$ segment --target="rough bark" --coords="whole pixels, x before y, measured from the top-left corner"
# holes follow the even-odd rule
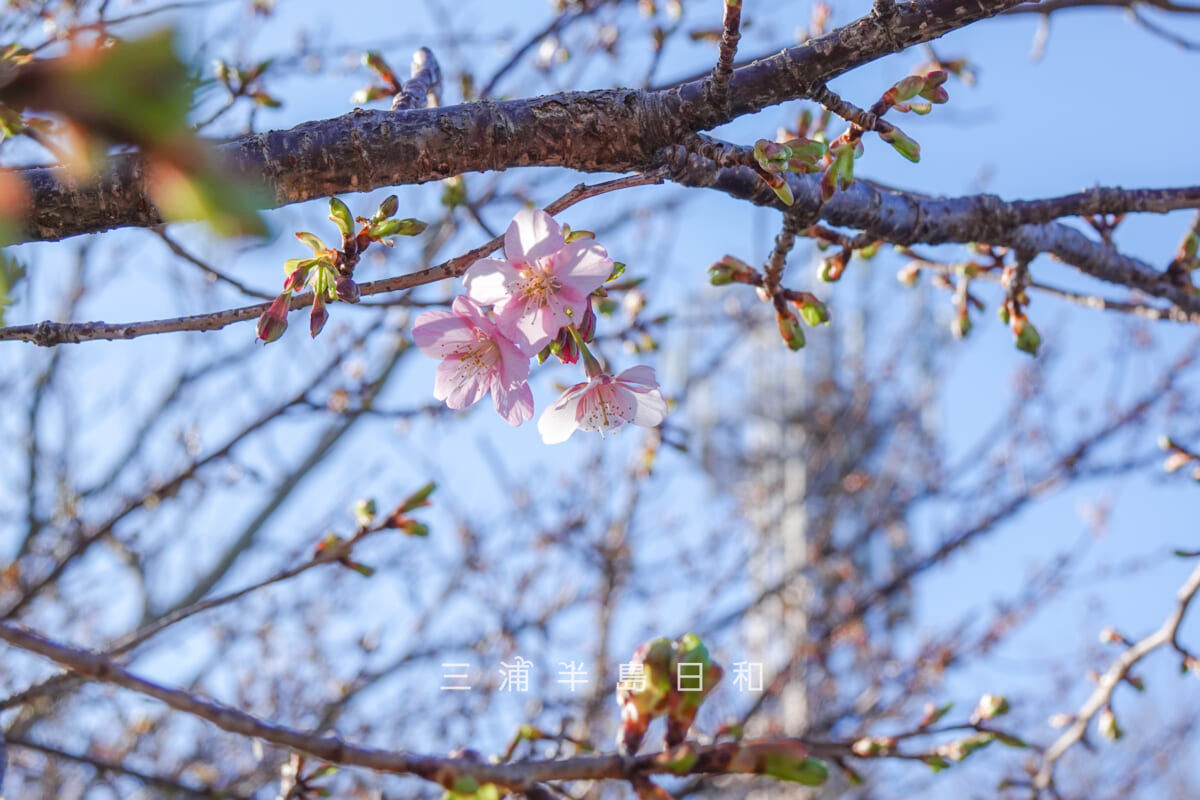
[[[275,207],[335,194],[437,180],[464,173],[536,166],[564,167],[583,172],[636,172],[655,167],[665,149],[687,135],[807,94],[812,87],[876,59],[1013,7],[1019,0],[960,2],[932,0],[901,4],[879,3],[873,12],[826,35],[733,71],[725,104],[718,109],[710,101],[707,80],[697,80],[660,91],[614,89],[567,93],[503,102],[483,101],[448,107],[397,112],[358,110],[334,119],[304,123],[288,130],[262,133],[216,146],[233,172],[263,187],[263,207]],[[135,153],[116,156],[105,174],[92,183],[72,183],[58,167],[21,170],[32,198],[23,241],[49,241],[122,227],[155,225],[162,222],[146,191],[141,157]]]

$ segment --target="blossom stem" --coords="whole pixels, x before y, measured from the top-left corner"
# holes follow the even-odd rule
[[[574,326],[568,326],[567,329],[572,337],[578,345],[585,367],[586,373],[589,379],[594,378],[605,372],[604,368],[600,361],[592,354],[580,333],[576,330]]]

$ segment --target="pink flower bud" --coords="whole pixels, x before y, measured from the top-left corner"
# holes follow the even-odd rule
[[[340,275],[336,281],[336,293],[339,299],[348,303],[358,303],[360,300],[360,290],[358,284],[349,275]]]
[[[290,292],[286,291],[275,299],[259,318],[257,326],[257,337],[265,343],[270,343],[281,337],[287,327],[287,315],[290,309]]]
[[[323,296],[319,294],[315,296],[310,316],[310,335],[315,338],[320,333],[327,321],[329,316],[326,307],[325,301]]]
[[[590,342],[594,337],[597,321],[596,314],[590,297],[589,296],[584,313],[579,321],[575,323],[575,327],[581,338],[586,342]]]

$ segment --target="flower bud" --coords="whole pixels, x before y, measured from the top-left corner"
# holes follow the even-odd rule
[[[863,737],[853,743],[851,750],[857,755],[864,758],[879,756],[885,751],[877,737]]]
[[[362,57],[362,64],[380,75],[381,78],[388,82],[393,84],[397,83],[394,73],[378,51],[366,51]]]
[[[954,337],[960,339],[964,338],[968,335],[972,328],[973,324],[969,314],[959,313],[951,323],[951,332]]]
[[[889,143],[898,152],[907,159],[915,163],[920,161],[920,145],[901,131],[898,127],[892,126],[889,130],[879,132],[880,138]]]
[[[285,291],[300,291],[307,282],[310,268],[318,261],[314,259],[292,259],[285,263],[285,271],[287,275],[283,287]]]
[[[367,527],[374,519],[376,512],[376,501],[372,498],[363,498],[356,501],[353,511],[357,524],[361,527]]]
[[[981,698],[977,707],[971,718],[973,724],[1007,714],[1010,709],[1008,702],[1004,696],[1000,695],[984,694]]]
[[[1191,456],[1185,452],[1176,450],[1170,453],[1164,461],[1163,465],[1164,471],[1169,474],[1177,471],[1188,465],[1192,461]]]
[[[1105,707],[1098,716],[1097,721],[1098,729],[1101,735],[1106,739],[1110,741],[1116,741],[1123,737],[1123,730],[1120,728],[1114,713],[1110,707]]]
[[[780,172],[781,163],[791,157],[791,148],[785,145],[765,139],[760,139],[755,144],[753,151],[753,156],[762,169],[769,172]]]
[[[827,324],[831,321],[827,306],[820,301],[812,302],[799,303],[798,308],[801,318],[811,327],[816,327],[821,324]]]
[[[897,280],[904,286],[910,288],[916,285],[920,274],[921,267],[920,263],[916,261],[912,261],[897,272]]]
[[[947,90],[942,85],[946,81],[948,76],[946,72],[941,70],[935,70],[927,74],[924,78],[923,86],[919,93],[921,97],[933,103],[938,104],[947,102],[949,98]]]
[[[668,747],[676,746],[684,741],[704,699],[715,687],[723,675],[723,669],[712,659],[702,640],[695,633],[688,633],[678,640],[671,661],[671,674],[674,680],[667,704],[667,728],[665,740]]]
[[[411,236],[417,235],[424,231],[427,226],[426,222],[411,218],[399,219],[389,218],[370,225],[369,234],[370,238],[377,239],[392,235]]]
[[[382,221],[395,215],[398,209],[398,197],[395,195],[389,195],[380,205],[370,221],[374,223]]]
[[[590,297],[589,296],[584,313],[579,321],[575,323],[575,329],[586,343],[593,340],[595,334],[597,319]]]
[[[287,327],[287,315],[290,310],[290,291],[285,291],[276,298],[263,313],[260,317],[257,324],[257,338],[266,343],[276,341],[283,334]]]
[[[748,264],[730,255],[726,255],[709,268],[709,281],[714,286],[720,286],[735,282],[748,282],[754,271]]]
[[[797,351],[803,348],[806,342],[804,333],[797,318],[789,311],[777,312],[777,320],[779,331],[786,345],[793,351]]]
[[[1012,317],[1010,325],[1016,337],[1016,345],[1018,349],[1031,355],[1036,355],[1042,341],[1040,335],[1034,326],[1022,315]]]
[[[315,338],[322,330],[328,319],[328,314],[325,301],[323,294],[317,294],[314,298],[312,309],[310,313],[310,335]]]
[[[630,663],[633,667],[641,667],[641,675],[629,686],[617,685],[617,700],[621,709],[622,721],[618,736],[618,747],[624,755],[632,755],[636,753],[652,719],[666,712],[667,700],[672,688],[671,658],[672,642],[661,637],[642,644],[634,653]]]
[[[911,99],[924,89],[926,82],[926,77],[910,75],[893,85],[884,95],[884,99],[891,105]]]
[[[329,202],[330,208],[329,220],[333,221],[343,236],[349,236],[353,234],[354,224],[354,219],[349,209],[344,202],[336,197],[331,197]]]
[[[343,302],[352,303],[358,303],[360,300],[360,288],[350,275],[339,275],[335,284],[337,297]]]
[[[550,352],[558,358],[562,364],[576,364],[581,356],[581,350],[578,343],[567,328],[562,328],[549,346]]]
[[[843,249],[833,256],[822,260],[819,265],[818,270],[818,278],[824,282],[835,282],[839,280],[842,275],[847,264],[847,258],[846,253]]]

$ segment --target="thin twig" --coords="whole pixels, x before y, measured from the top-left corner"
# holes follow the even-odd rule
[[[740,31],[742,0],[725,0],[723,8],[723,28],[719,46],[718,60],[712,72],[708,87],[709,100],[717,107],[723,109],[727,107],[729,83],[732,77],[738,44],[741,37]]]
[[[1034,780],[1034,786],[1040,790],[1053,787],[1055,764],[1072,746],[1084,739],[1088,727],[1093,717],[1110,704],[1113,693],[1129,673],[1132,667],[1156,649],[1171,646],[1187,658],[1188,654],[1178,642],[1178,631],[1186,612],[1200,588],[1200,565],[1196,566],[1176,595],[1176,605],[1158,630],[1128,647],[1099,679],[1094,690],[1075,714],[1072,722],[1046,750],[1040,769]]]
[[[268,302],[217,312],[158,320],[128,323],[87,322],[83,323],[60,323],[48,321],[35,324],[0,328],[0,340],[28,341],[40,346],[50,346],[87,341],[129,339],[166,332],[219,330],[231,324],[258,318],[268,307]],[[362,297],[402,290],[460,276],[471,264],[503,246],[503,237],[498,237],[461,255],[424,270],[358,285]],[[591,185],[579,184],[544,208],[553,215],[583,200],[609,192],[632,187],[664,183],[666,171],[658,170]],[[311,305],[313,298],[311,291],[291,297],[290,309]]]

